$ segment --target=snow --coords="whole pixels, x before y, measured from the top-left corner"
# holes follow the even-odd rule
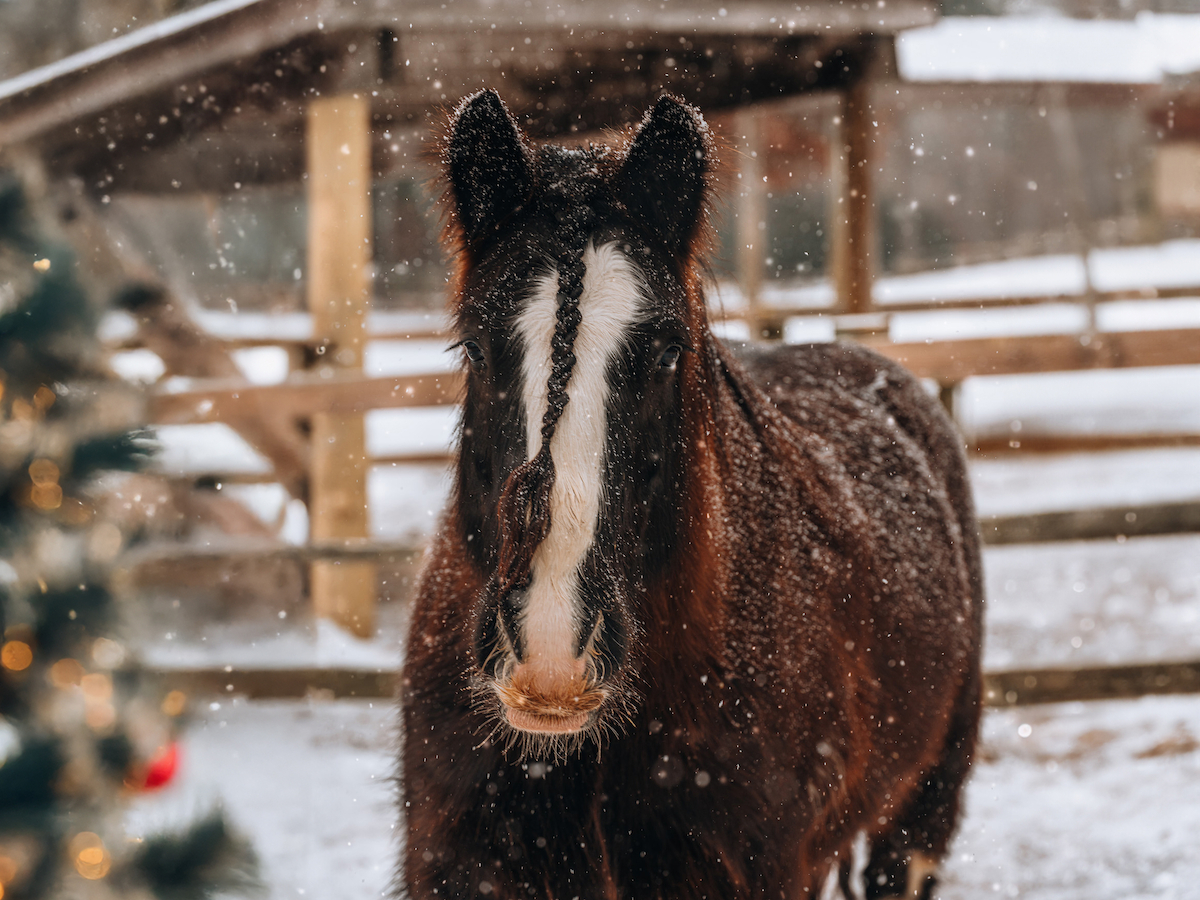
[[[310,610],[286,602],[280,610],[258,599],[243,603],[239,609],[220,608],[182,592],[185,601],[167,596],[154,596],[142,601],[137,619],[124,623],[124,637],[147,665],[163,670],[235,668],[261,669],[329,667],[373,671],[393,671],[400,666],[404,608],[398,603],[381,603],[377,609],[377,632],[369,641],[355,638],[329,621],[315,619]]]
[[[1005,336],[1024,336],[1080,333],[1087,327],[1087,310],[1077,305],[1047,303],[1032,307],[1013,307],[993,309],[925,311],[893,314],[889,324],[889,338],[897,342],[910,342],[944,340],[956,340]]]
[[[985,712],[980,752],[965,797],[965,817],[941,880],[940,900],[978,900],[983,897],[1017,897],[1041,900],[1186,900],[1200,881],[1200,855],[1195,854],[1195,835],[1200,832],[1200,697],[1165,697],[1126,701],[1053,705]],[[200,706],[183,741],[181,773],[167,791],[138,798],[129,819],[136,834],[180,821],[222,798],[232,820],[251,835],[263,862],[270,900],[314,896],[363,900],[384,895],[397,852],[396,819],[391,782],[396,737],[392,704],[361,701],[254,702],[231,698]]]
[[[132,834],[144,834],[184,822],[221,801],[234,825],[250,835],[261,860],[267,900],[293,900],[304,897],[356,900],[385,896],[396,854],[394,839],[396,816],[390,779],[393,767],[392,706],[389,702],[253,702],[231,697],[200,706],[185,735],[181,755],[181,773],[167,790],[138,798],[128,818]]]
[[[449,340],[443,339],[431,340],[410,339],[406,340],[374,340],[367,343],[364,356],[364,370],[370,376],[394,376],[449,371],[459,366],[460,356],[448,351]]]
[[[904,303],[974,299],[984,300],[1026,296],[1081,295],[1086,287],[1086,272],[1083,258],[1075,255],[1057,254],[953,267],[941,270],[880,278],[874,286],[873,296],[884,308],[889,303]],[[1143,279],[1139,286],[1150,285],[1149,279]],[[1200,284],[1199,272],[1194,283]],[[1130,265],[1121,269],[1127,272]]]
[[[383,540],[392,540],[416,545],[424,541],[435,529],[449,494],[451,479],[448,467],[440,465],[397,465],[373,467],[370,471],[368,484],[370,529],[372,537]]]
[[[1179,900],[1194,897],[1200,878],[1200,856],[1195,851],[1200,825],[1200,697],[1191,696],[1082,704],[1077,703],[988,712],[984,719],[980,757],[966,792],[966,813],[939,891],[940,900],[976,900],[983,897],[1019,897],[1031,900]]]
[[[1200,450],[1193,448],[1162,448],[1158,449],[1087,454],[1066,454],[1037,457],[973,460],[970,465],[973,490],[980,515],[1015,515],[1068,510],[1108,508],[1200,499]]]
[[[1084,20],[1050,16],[972,17],[945,17],[935,24],[901,33],[897,42],[897,57],[902,78],[912,81],[1038,81],[1160,83],[1167,75],[1189,73],[1200,69],[1200,15],[1169,15],[1141,12],[1132,21]]]
[[[976,436],[1006,434],[1018,437],[1023,433],[1090,434],[1200,433],[1200,404],[1196,403],[1200,380],[1200,366],[1173,366],[1136,369],[1048,373],[1035,375],[1011,375],[970,379],[962,385],[958,400],[958,419],[963,430]]]
[[[986,670],[1111,665],[1200,659],[1200,535],[1182,535],[1170,537],[1072,543],[1068,545],[1004,546],[985,550],[985,569],[988,600],[984,665]]]
[[[250,383],[263,385],[276,384],[285,380],[289,374],[290,362],[288,351],[284,347],[266,346],[234,350],[231,355],[235,363]]]
[[[376,458],[405,453],[429,453],[450,450],[458,417],[457,407],[449,406],[437,407],[370,410],[366,415],[367,447],[368,454]]]
[[[1097,290],[1108,291],[1200,286],[1200,239],[1181,239],[1152,245],[1111,248],[1092,251],[1088,258],[1093,281]]]
[[[152,384],[158,381],[165,374],[166,368],[165,364],[159,356],[149,349],[141,348],[132,350],[114,353],[109,356],[109,365],[116,374],[127,381],[135,383]]]
[[[312,317],[306,312],[237,312],[193,307],[188,312],[206,332],[227,340],[274,340],[297,341],[310,340],[313,335]],[[442,312],[370,310],[367,315],[367,335],[403,335],[407,332],[424,333],[431,329],[444,330],[446,323]],[[121,326],[111,323],[108,328],[116,330]]]
[[[160,471],[174,475],[216,473],[266,474],[272,471],[271,463],[255,450],[230,427],[222,423],[207,423],[192,425],[155,425],[155,433],[161,448],[154,458],[155,467]]]

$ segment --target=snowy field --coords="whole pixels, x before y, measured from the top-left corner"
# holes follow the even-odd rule
[[[1020,897],[1035,900],[1194,900],[1200,876],[1196,839],[1200,825],[1200,696],[1082,704],[1076,703],[987,712],[978,762],[966,793],[966,814],[945,873],[941,900]],[[135,830],[179,820],[223,797],[231,818],[252,835],[262,859],[270,900],[314,897],[359,900],[385,896],[397,850],[391,781],[394,713],[388,704],[340,701],[256,702],[233,700],[202,710],[185,743],[183,780],[162,794],[140,801],[132,817]]]

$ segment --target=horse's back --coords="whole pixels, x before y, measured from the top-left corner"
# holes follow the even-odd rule
[[[966,537],[967,563],[976,581],[979,567],[974,511],[961,439],[935,396],[913,375],[897,363],[865,347],[849,342],[792,345],[732,344],[727,345],[753,381],[783,413],[805,429],[827,438],[835,447],[846,441],[846,435],[838,432],[848,414],[860,413],[854,426],[870,429],[875,418],[907,435],[946,494],[961,530]]]

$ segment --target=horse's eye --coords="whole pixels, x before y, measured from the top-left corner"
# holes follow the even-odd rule
[[[674,372],[682,352],[682,348],[677,345],[669,345],[661,354],[658,361],[658,367],[660,372]]]
[[[473,366],[478,367],[484,363],[484,352],[478,343],[472,340],[468,340],[461,343],[469,360]]]

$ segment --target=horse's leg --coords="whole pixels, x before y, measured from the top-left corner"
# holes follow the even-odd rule
[[[924,777],[921,788],[899,816],[893,820],[891,831],[873,841],[864,875],[866,900],[897,897],[906,900],[931,900],[936,882],[936,874],[956,827],[960,811],[961,790],[973,758],[980,708],[980,677],[976,669],[964,685],[955,708],[941,760]]]

